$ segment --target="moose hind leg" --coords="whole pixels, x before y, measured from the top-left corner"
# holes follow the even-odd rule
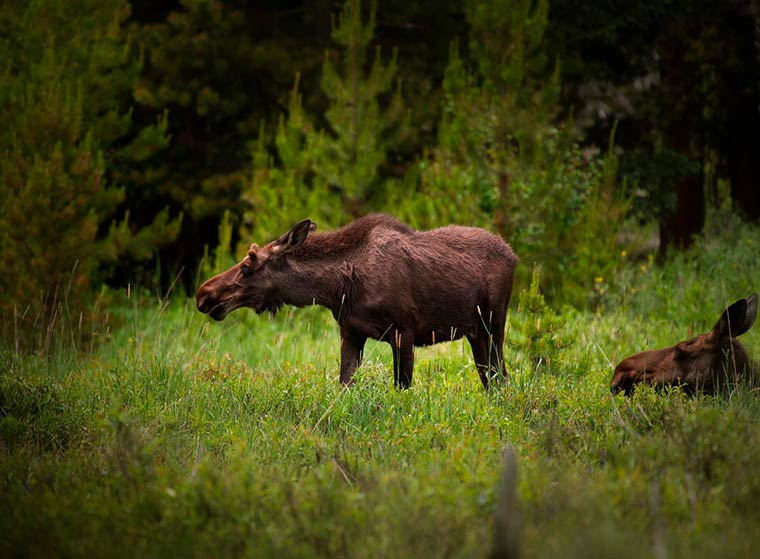
[[[506,377],[506,371],[503,356],[503,341],[504,337],[503,328],[496,327],[490,332],[484,328],[479,328],[477,334],[473,336],[467,336],[472,350],[474,361],[484,388],[488,389],[489,385],[490,379],[499,374]]]
[[[468,341],[471,347],[475,364],[482,383],[485,389],[488,389],[490,376],[489,357],[487,345],[483,343],[480,336],[468,336]]]

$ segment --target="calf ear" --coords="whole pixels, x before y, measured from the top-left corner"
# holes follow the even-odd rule
[[[298,223],[290,230],[279,238],[274,244],[272,248],[273,252],[280,255],[284,254],[299,247],[303,244],[309,233],[315,231],[317,227],[315,223],[308,219]]]
[[[758,297],[757,293],[754,293],[746,299],[747,305],[746,313],[745,318],[745,322],[742,329],[737,335],[741,334],[749,330],[753,325],[755,321],[757,315],[758,305]]]
[[[754,323],[756,318],[758,302],[757,294],[754,293],[747,298],[738,300],[727,308],[723,313],[713,329],[713,335],[717,337],[737,337],[750,329]]]

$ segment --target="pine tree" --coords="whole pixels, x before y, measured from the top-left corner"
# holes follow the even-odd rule
[[[276,237],[299,220],[309,216],[322,227],[338,226],[380,204],[379,194],[384,192],[379,170],[389,151],[403,135],[408,115],[404,108],[399,83],[396,79],[397,65],[395,52],[388,66],[383,64],[380,49],[376,48],[373,63],[367,68],[367,52],[374,33],[374,5],[365,24],[358,0],[349,0],[332,24],[332,39],[341,47],[338,52],[328,52],[323,66],[322,88],[330,103],[324,117],[329,127],[321,131],[303,109],[298,76],[290,93],[287,114],[280,115],[274,134],[268,131],[263,123],[253,145],[251,178],[244,190],[242,200],[252,208],[244,214],[240,240],[244,245],[253,239],[266,240]]]
[[[160,114],[168,108],[168,128],[173,140],[160,162],[156,162],[149,174],[156,177],[158,188],[147,192],[141,207],[169,204],[186,215],[188,231],[208,217],[221,217],[224,211],[235,207],[242,182],[241,170],[246,162],[245,138],[251,139],[255,135],[258,118],[252,118],[250,112],[261,85],[256,79],[258,73],[248,70],[260,66],[255,47],[246,28],[247,24],[243,11],[214,0],[181,0],[177,10],[170,13],[166,20],[144,25],[136,30],[137,37],[145,50],[146,66],[140,77],[135,93],[136,100],[145,112]],[[232,214],[233,221],[239,221],[239,214]]]
[[[559,72],[557,66],[552,73],[544,54],[543,35],[547,22],[548,0],[471,0],[465,5],[471,30],[468,46],[470,63],[461,57],[456,44],[452,47],[450,63],[444,78],[445,103],[439,138],[440,147],[466,163],[475,177],[474,181],[482,208],[492,214],[494,227],[506,236],[515,229],[509,221],[514,212],[515,197],[510,191],[517,174],[535,164],[542,152],[541,147],[552,130],[552,118],[556,112],[559,88]]]
[[[303,109],[297,74],[289,99],[287,116],[281,113],[273,138],[268,134],[264,121],[260,126],[259,135],[253,145],[251,178],[241,197],[242,201],[251,209],[244,213],[241,234],[242,251],[254,239],[260,242],[276,238],[299,220],[308,217],[323,227],[337,226],[348,220],[339,193],[328,188],[326,181],[314,172],[319,155],[314,148],[314,140],[318,135]]]
[[[100,265],[128,255],[143,259],[176,235],[180,224],[163,213],[143,230],[133,231],[126,215],[113,223],[118,207],[124,199],[126,187],[111,182],[113,168],[132,164],[166,145],[164,120],[140,130],[134,129],[129,108],[130,93],[141,64],[122,26],[128,15],[128,5],[122,0],[65,2],[38,0],[6,4],[1,15],[5,33],[0,41],[0,104],[3,108],[3,126],[0,130],[0,183],[4,192],[0,200],[0,258],[7,273],[0,274],[0,316],[25,316],[33,323],[65,298],[76,311]]]
[[[246,1],[179,0],[167,15],[163,6],[146,4],[145,11],[156,10],[135,33],[145,51],[146,63],[135,94],[142,114],[155,115],[168,109],[168,130],[173,140],[161,159],[152,163],[139,178],[147,187],[131,206],[134,214],[166,205],[185,216],[182,230],[178,239],[164,255],[170,265],[190,270],[197,269],[200,247],[213,242],[219,220],[229,210],[229,219],[237,232],[245,211],[251,209],[240,203],[241,192],[248,189],[249,144],[255,142],[260,122],[279,110],[295,67],[319,69],[319,49],[307,61],[302,44],[293,35],[303,32],[293,24],[302,22],[300,10],[283,10],[287,15],[282,17],[273,6],[254,6]],[[193,275],[185,273],[184,278],[188,289]],[[271,136],[276,127],[267,131]]]
[[[554,133],[552,119],[556,111],[559,88],[559,68],[551,69],[544,52],[543,35],[547,22],[548,0],[470,0],[464,4],[470,35],[465,49],[460,49],[459,40],[452,43],[443,82],[442,118],[439,124],[437,145],[427,152],[420,162],[418,188],[407,194],[400,207],[403,216],[421,226],[437,225],[458,220],[493,228],[509,239],[522,227],[517,218],[521,213],[520,176],[532,167],[546,151],[543,147],[548,137]]]
[[[403,137],[409,119],[402,100],[400,82],[396,77],[398,71],[397,54],[395,49],[388,64],[383,64],[380,47],[375,48],[371,66],[367,69],[367,56],[374,34],[376,8],[373,3],[365,23],[360,0],[347,0],[337,18],[332,20],[332,39],[341,48],[336,52],[327,52],[323,66],[322,89],[331,102],[325,114],[329,129],[311,138],[318,155],[315,170],[319,177],[340,191],[344,205],[354,217],[364,212],[381,184],[379,170],[391,148]]]

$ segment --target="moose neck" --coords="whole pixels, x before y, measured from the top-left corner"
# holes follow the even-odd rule
[[[324,306],[333,311],[340,306],[340,279],[337,273],[333,273],[322,264],[305,265],[299,262],[291,265],[294,282],[283,285],[283,301],[288,304],[299,307],[309,306],[315,304]]]
[[[286,304],[301,307],[317,304],[326,307],[338,316],[343,302],[345,278],[341,270],[342,261],[326,258],[315,259],[303,258],[299,255],[290,256],[288,281],[284,282],[280,287],[282,301]]]
[[[380,225],[390,225],[396,228],[406,227],[386,215],[370,215],[334,231],[309,235],[303,244],[288,256],[292,280],[283,286],[283,302],[296,306],[307,306],[315,303],[329,308],[336,317],[345,312],[346,297],[351,283],[354,279],[352,262],[362,253],[374,228]]]

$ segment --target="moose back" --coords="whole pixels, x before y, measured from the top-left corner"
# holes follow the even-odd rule
[[[392,348],[395,385],[405,388],[411,385],[414,362],[413,348],[467,337],[481,381],[486,389],[493,374],[506,374],[503,356],[503,346],[506,315],[518,258],[501,238],[483,229],[453,225],[428,231],[415,231],[389,215],[371,214],[335,231],[318,234],[314,223],[306,219],[278,238],[262,247],[252,244],[245,258],[228,270],[206,281],[197,291],[197,309],[218,321],[239,307],[250,307],[258,313],[266,311],[274,313],[284,304],[300,307],[316,304],[329,308],[339,325],[341,338],[340,383],[352,384],[355,369],[360,365],[365,341],[370,338],[387,342]]]

